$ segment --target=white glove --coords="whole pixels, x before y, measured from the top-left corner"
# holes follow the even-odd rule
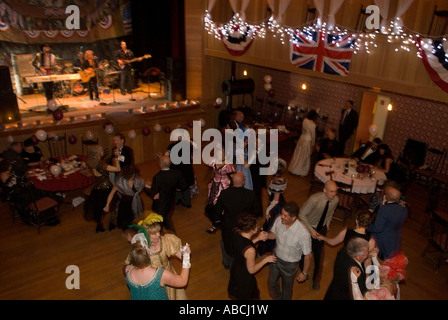
[[[269,212],[277,205],[278,201],[274,200],[269,204],[269,205],[266,210],[266,220],[269,220],[270,216]]]
[[[190,257],[190,253],[188,253],[186,252],[187,246],[189,249],[189,245],[187,242],[186,245],[182,247],[181,245],[180,251],[182,255],[182,268],[191,268]]]

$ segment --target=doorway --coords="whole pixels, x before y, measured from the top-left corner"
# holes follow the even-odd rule
[[[384,134],[386,127],[388,112],[388,105],[390,104],[391,98],[388,96],[372,92],[364,92],[359,115],[358,129],[357,127],[355,142],[353,151],[357,150],[360,145],[372,140],[377,137],[383,139]]]

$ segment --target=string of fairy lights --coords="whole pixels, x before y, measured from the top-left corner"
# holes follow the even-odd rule
[[[416,46],[418,49],[417,39],[430,39],[421,45],[426,49],[432,46],[432,41],[437,40],[446,42],[448,35],[440,36],[436,38],[418,33],[411,30],[402,24],[399,17],[391,21],[388,27],[383,27],[379,29],[373,29],[368,32],[360,32],[338,25],[331,27],[326,23],[316,19],[310,23],[297,27],[291,27],[280,24],[272,18],[260,22],[256,24],[251,24],[241,19],[239,15],[235,14],[231,20],[222,24],[214,22],[210,13],[206,10],[204,16],[204,27],[208,34],[218,39],[230,36],[237,37],[244,35],[253,39],[258,38],[265,39],[269,33],[273,38],[277,38],[284,46],[286,43],[300,45],[297,39],[297,34],[311,41],[316,32],[320,32],[324,38],[328,34],[333,35],[333,43],[337,44],[338,37],[347,37],[355,54],[362,52],[369,54],[373,52],[378,46],[378,42],[386,38],[388,43],[395,46],[394,51],[398,52],[402,51],[407,52],[411,52],[411,48]],[[416,50],[417,57],[421,58],[420,50]],[[439,44],[438,50],[442,48],[443,44]],[[448,54],[445,58],[445,62],[448,62]],[[431,50],[435,53],[436,47]]]

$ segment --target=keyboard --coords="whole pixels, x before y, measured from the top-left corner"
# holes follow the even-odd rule
[[[79,73],[75,73],[73,74],[62,74],[50,75],[40,76],[26,77],[26,82],[31,83],[49,82],[54,81],[76,80],[82,79]]]

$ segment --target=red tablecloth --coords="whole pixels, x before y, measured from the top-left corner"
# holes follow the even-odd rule
[[[86,168],[81,169],[81,166],[76,171],[65,176],[63,171],[62,173],[56,177],[50,173],[46,172],[46,179],[42,180],[37,176],[33,174],[33,170],[30,170],[28,177],[28,180],[32,182],[35,186],[37,188],[41,190],[56,192],[69,191],[80,189],[86,187],[94,182],[94,177],[93,173],[90,169]],[[84,162],[87,158],[84,156],[79,156],[77,160]]]
[[[65,191],[70,191],[75,190],[86,187],[94,182],[94,174],[87,169],[83,169],[83,170],[75,172],[69,175],[65,176],[61,173],[58,177],[50,177],[45,180],[40,180],[36,177],[29,177],[28,180],[32,182],[35,186],[37,188],[41,190],[56,192]],[[90,176],[86,175],[90,174]]]

